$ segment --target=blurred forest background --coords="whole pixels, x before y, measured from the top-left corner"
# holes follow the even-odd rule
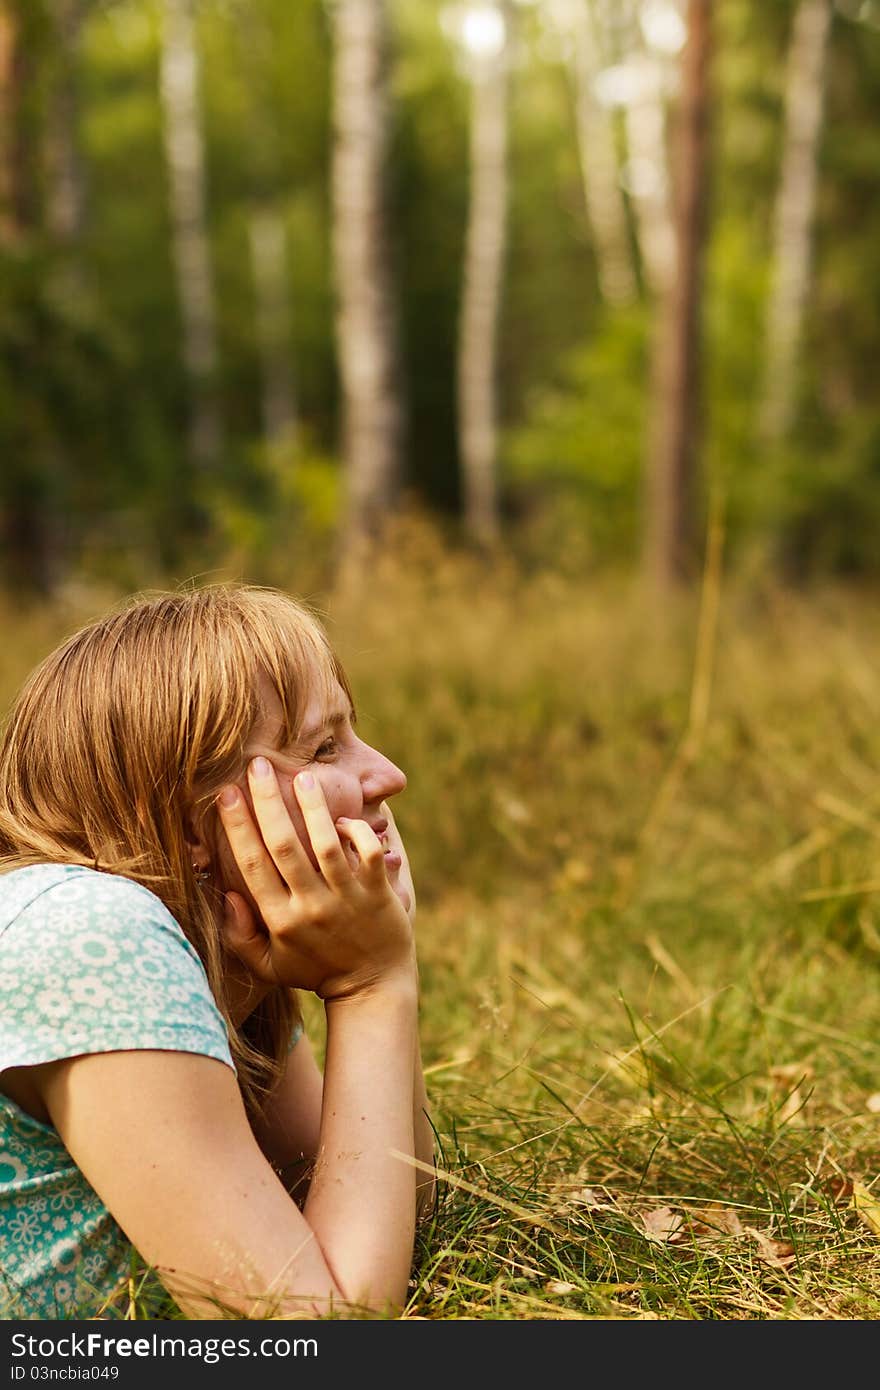
[[[305,573],[319,586],[396,512],[426,516],[452,541],[581,574],[645,568],[659,587],[699,572],[709,511],[722,515],[728,563],[793,579],[879,573],[880,401],[875,383],[880,320],[880,0],[508,0],[2,0],[0,8],[0,490],[4,580],[14,593],[58,594],[84,578],[132,589],[228,565],[253,580],[289,585]]]

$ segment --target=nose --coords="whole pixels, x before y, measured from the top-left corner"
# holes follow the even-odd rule
[[[408,781],[402,770],[377,750],[364,744],[365,759],[361,775],[361,784],[364,801],[369,802],[385,800],[404,791]]]

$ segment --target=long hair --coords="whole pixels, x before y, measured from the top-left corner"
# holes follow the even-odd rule
[[[268,684],[281,705],[283,742],[295,740],[311,693],[328,694],[337,680],[350,697],[348,680],[315,616],[280,591],[253,586],[217,584],[136,598],[70,636],[33,671],[13,706],[0,745],[0,873],[35,863],[76,864],[127,877],[151,889],[172,913],[202,960],[215,1001],[224,1017],[245,1105],[253,1119],[282,1073],[298,1005],[293,990],[273,989],[241,1027],[233,1024],[227,992],[228,959],[221,941],[222,888],[196,884],[187,847],[187,824],[199,823],[214,844],[220,827],[213,801],[223,784],[243,778],[248,740],[264,712],[259,690]]]

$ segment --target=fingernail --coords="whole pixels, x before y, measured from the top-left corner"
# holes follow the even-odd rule
[[[265,757],[259,756],[252,761],[250,770],[255,777],[260,778],[269,776],[271,771],[271,765]]]
[[[221,805],[229,809],[236,804],[238,800],[238,788],[231,784],[230,786],[224,787],[219,795],[218,799]]]
[[[298,774],[296,780],[298,785],[304,789],[311,789],[314,785],[314,775],[309,772],[305,771]]]

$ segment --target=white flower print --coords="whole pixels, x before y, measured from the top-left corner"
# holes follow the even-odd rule
[[[28,1176],[28,1169],[22,1161],[7,1149],[0,1151],[0,1188],[15,1185]]]
[[[89,1005],[95,1008],[100,1008],[107,1004],[111,996],[111,990],[95,974],[71,980],[69,988],[72,1001],[78,1005]]]
[[[56,1021],[66,1016],[70,1011],[70,999],[64,992],[57,988],[48,988],[37,994],[35,1002],[37,1012],[49,1020]]]
[[[29,1247],[33,1244],[40,1232],[40,1219],[35,1213],[25,1210],[19,1210],[13,1218],[7,1223],[7,1230],[14,1239]]]
[[[71,955],[86,964],[99,968],[109,967],[115,965],[119,958],[120,953],[118,947],[105,936],[100,936],[94,933],[88,933],[77,937],[71,944]]]
[[[0,978],[14,980],[14,989],[4,992],[2,1016],[7,1063],[30,1065],[59,1057],[113,1049],[166,1047],[230,1060],[225,1026],[210,992],[204,969],[174,918],[157,896],[121,877],[78,867],[46,864],[12,872],[0,880]],[[0,1097],[0,1245],[5,1245],[7,1269],[37,1317],[67,1316],[78,1302],[80,1277],[102,1301],[112,1292],[120,1272],[127,1269],[131,1247],[116,1222],[75,1165],[57,1135]]]
[[[72,1239],[58,1241],[53,1247],[50,1256],[53,1267],[61,1273],[70,1273],[76,1266],[80,1258],[80,1251]]]

